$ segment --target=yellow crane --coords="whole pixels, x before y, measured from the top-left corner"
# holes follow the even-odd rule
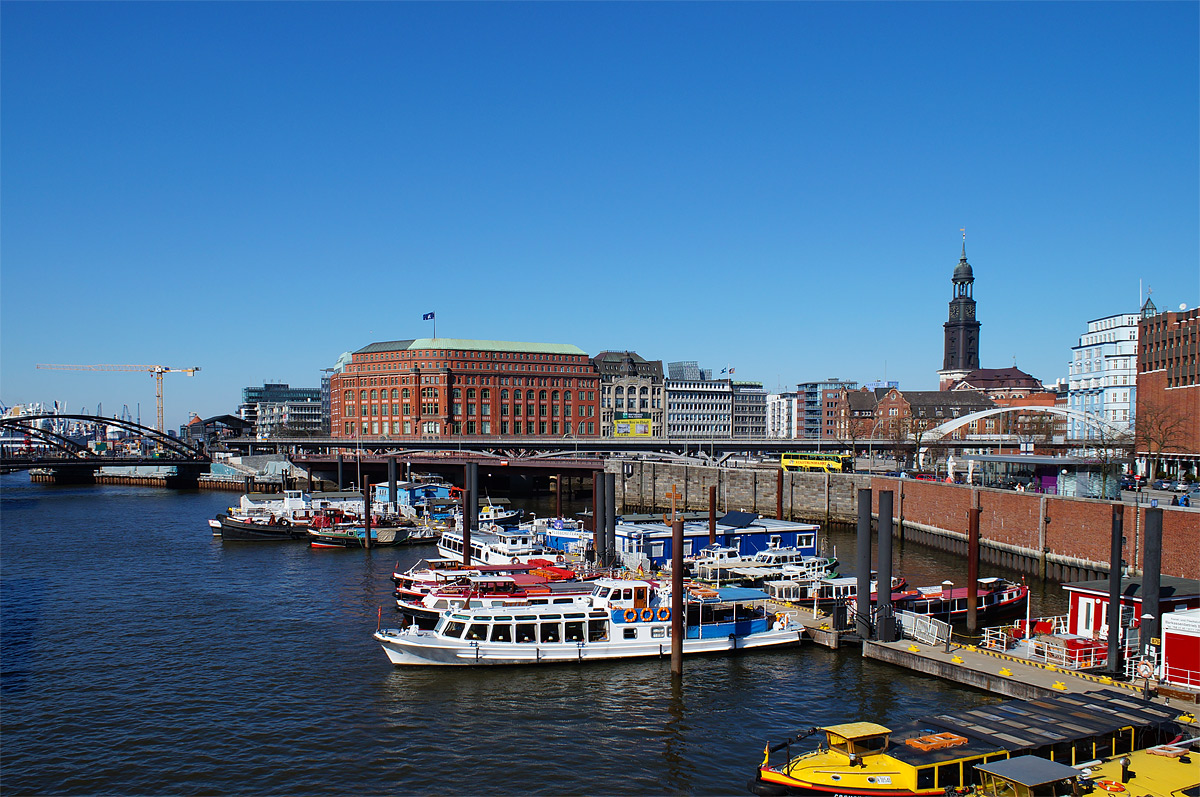
[[[163,373],[185,373],[190,376],[199,371],[201,367],[187,368],[170,368],[159,365],[121,365],[107,364],[85,365],[37,364],[37,369],[90,371],[148,372],[154,374],[156,381],[156,411],[157,429],[160,433],[164,432],[163,403]]]

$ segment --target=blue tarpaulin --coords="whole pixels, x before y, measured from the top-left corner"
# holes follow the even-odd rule
[[[765,600],[771,598],[768,594],[760,590],[747,588],[740,588],[733,587],[729,588],[717,588],[719,600],[728,602],[761,600]]]

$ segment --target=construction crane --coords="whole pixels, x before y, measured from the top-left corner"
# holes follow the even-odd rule
[[[200,370],[200,367],[188,368],[170,368],[159,365],[116,365],[110,364],[80,365],[38,364],[37,369],[90,371],[150,372],[155,376],[156,384],[157,429],[160,433],[164,433],[163,392],[163,374],[168,373],[185,373],[189,376]]]

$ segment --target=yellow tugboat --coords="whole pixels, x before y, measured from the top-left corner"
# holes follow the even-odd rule
[[[1179,738],[1178,712],[1127,693],[1108,690],[1089,694],[1066,694],[1032,701],[1014,701],[931,717],[895,730],[872,722],[856,722],[815,728],[768,749],[748,790],[764,797],[791,795],[875,795],[886,797],[970,794],[980,785],[986,771],[978,768],[1024,754],[1073,768],[1126,755]],[[824,735],[816,749],[792,757],[791,746],[817,734]],[[775,766],[770,762],[771,754],[786,749],[787,760]]]

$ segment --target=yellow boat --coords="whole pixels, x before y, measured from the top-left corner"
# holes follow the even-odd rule
[[[1200,737],[1137,751],[1127,755],[1114,757],[1098,764],[1086,763],[1080,765],[1084,779],[1092,785],[1095,794],[1121,795],[1121,797],[1192,797],[1200,794],[1200,759],[1193,749],[1200,743]]]
[[[1150,703],[1130,693],[1107,690],[1088,694],[1066,694],[1029,701],[1013,701],[930,717],[897,729],[871,722],[854,722],[817,728],[768,749],[748,790],[764,797],[791,795],[876,795],[882,797],[940,796],[957,792],[967,794],[983,780],[978,767],[1026,754],[1068,766],[1126,755],[1179,737],[1178,713],[1166,706]],[[816,749],[792,757],[791,745],[818,733],[824,735]],[[787,761],[772,765],[771,754],[786,749]]]

